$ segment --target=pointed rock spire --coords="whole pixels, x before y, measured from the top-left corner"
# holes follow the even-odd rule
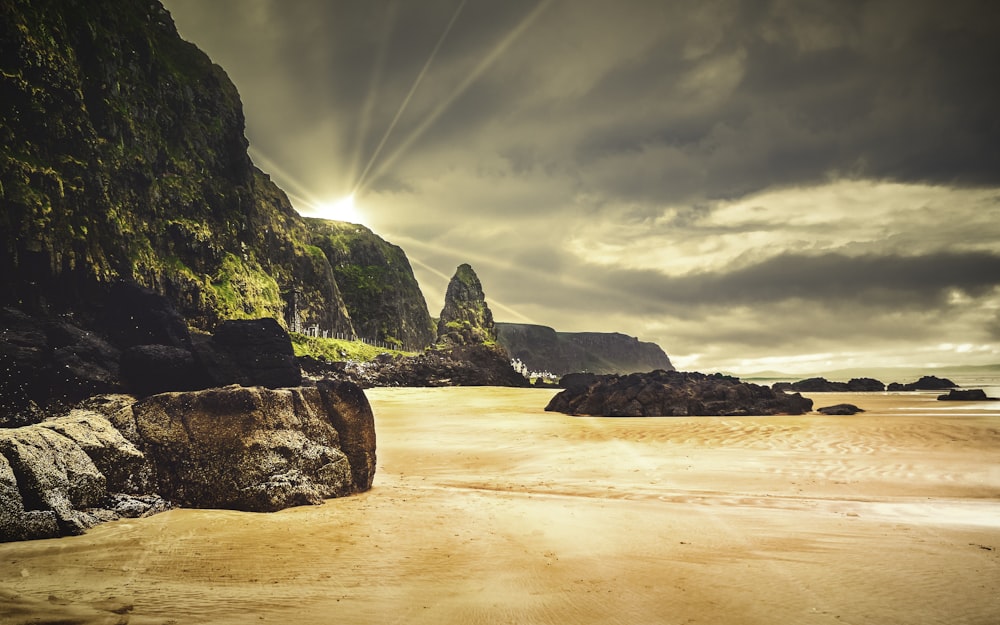
[[[462,264],[457,269],[448,286],[442,311],[438,323],[438,344],[457,345],[496,344],[497,334],[492,313],[486,303],[481,283],[475,272],[469,264]]]

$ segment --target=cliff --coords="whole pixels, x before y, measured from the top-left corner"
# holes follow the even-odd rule
[[[306,219],[313,241],[331,263],[336,280],[357,333],[361,336],[380,341],[413,351],[430,345],[435,340],[435,330],[424,299],[405,254],[401,248],[386,241],[364,226],[353,224],[316,219]]]
[[[225,319],[272,317],[284,321],[292,299],[297,323],[347,335],[355,334],[348,299],[364,332],[419,343],[429,342],[429,317],[403,253],[369,254],[369,243],[347,255],[364,257],[365,268],[379,266],[393,281],[372,301],[345,268],[356,261],[328,258],[305,220],[294,211],[285,194],[248,158],[241,99],[225,72],[196,47],[179,37],[168,12],[156,0],[0,0],[0,174],[0,305],[12,305],[35,314],[69,312],[98,316],[109,285],[121,279],[134,281],[168,297],[191,326],[209,330]],[[337,277],[346,281],[351,297],[343,298]],[[392,325],[397,311],[403,321]]]
[[[660,369],[670,371],[674,369],[667,355],[658,345],[619,333],[604,333],[592,332],[572,333],[558,332],[549,327],[539,325],[497,322],[498,343],[505,347],[512,357],[521,360],[531,371],[547,371],[559,375],[574,372],[587,372],[604,374],[642,372]]]

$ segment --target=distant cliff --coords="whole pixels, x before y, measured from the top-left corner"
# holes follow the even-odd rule
[[[241,99],[225,72],[196,47],[179,37],[168,12],[156,0],[0,0],[0,234],[0,303],[35,312],[82,312],[100,303],[108,285],[120,279],[133,280],[168,297],[192,326],[210,330],[226,318],[275,317],[284,321],[291,293],[300,324],[349,335],[356,332],[423,342],[428,340],[426,304],[413,288],[394,289],[410,266],[391,254],[385,257],[393,285],[371,302],[345,266],[355,261],[329,258],[308,223],[294,211],[285,194],[248,158]],[[367,257],[369,243],[361,241],[362,250],[347,254]],[[345,297],[337,280],[343,280],[351,295]],[[394,326],[397,311],[405,320]]]
[[[520,359],[531,371],[548,371],[558,375],[584,371],[601,374],[643,372],[661,369],[670,371],[674,369],[668,357],[658,345],[618,333],[583,332],[579,333],[558,332],[549,327],[537,325],[497,322],[496,326],[498,333],[498,342],[506,348],[513,358]]]

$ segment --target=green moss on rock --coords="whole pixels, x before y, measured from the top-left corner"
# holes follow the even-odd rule
[[[392,339],[415,349],[423,348],[433,342],[435,334],[423,295],[414,277],[408,260],[402,249],[387,242],[364,226],[342,222],[318,219],[307,219],[313,243],[321,249],[329,260],[358,335],[380,341]]]
[[[481,344],[489,346],[496,346],[497,335],[492,313],[487,304],[480,280],[470,265],[463,264],[458,267],[447,288],[444,306],[438,321],[438,342],[448,345],[474,345]]]

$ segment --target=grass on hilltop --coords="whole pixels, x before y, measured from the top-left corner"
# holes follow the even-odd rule
[[[412,356],[416,353],[382,347],[373,346],[361,341],[330,338],[314,337],[292,332],[290,335],[295,357],[310,356],[319,360],[367,362],[373,360],[381,354],[389,354],[395,356]]]

